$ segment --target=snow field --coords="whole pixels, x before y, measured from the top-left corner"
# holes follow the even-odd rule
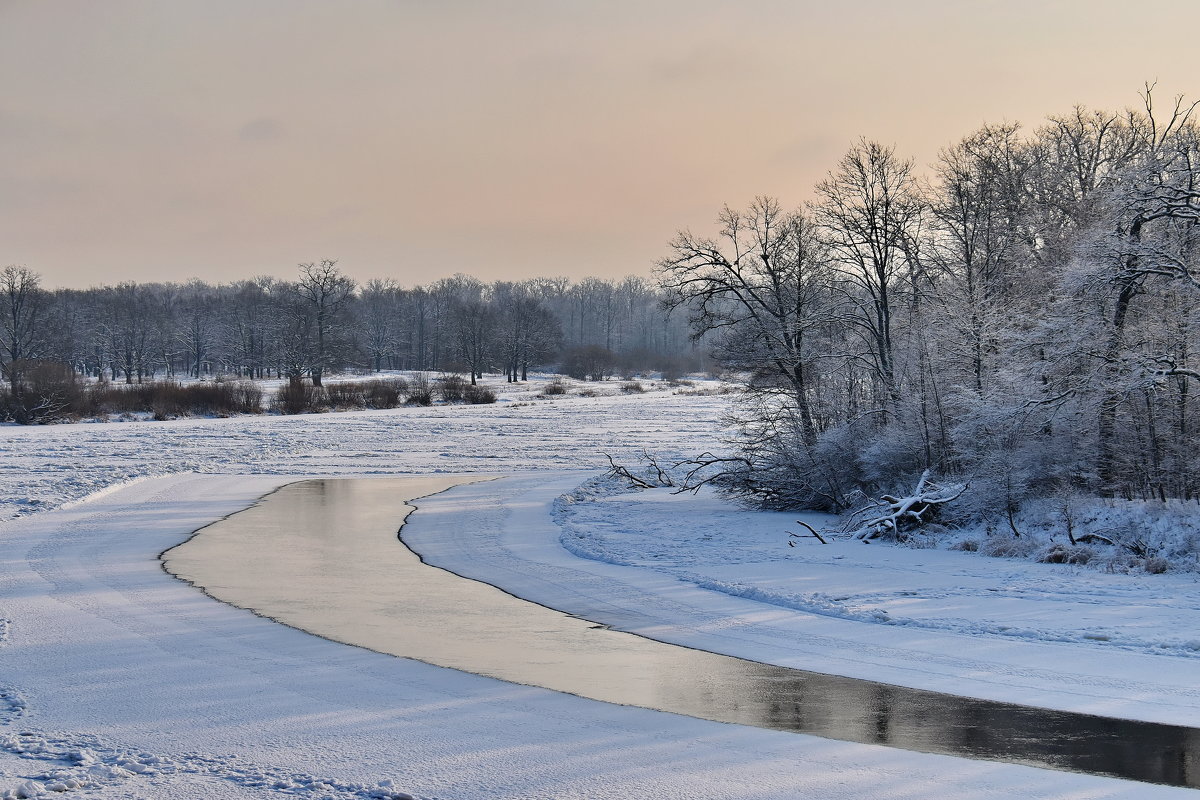
[[[1042,564],[957,551],[834,539],[823,546],[795,521],[801,519],[818,529],[837,526],[837,519],[826,515],[746,511],[704,489],[697,494],[674,494],[668,489],[634,491],[618,480],[596,477],[554,501],[554,517],[562,529],[561,544],[577,556],[613,563],[651,568],[700,587],[803,612],[854,621],[959,633],[997,642],[1020,640],[1075,643],[1096,654],[1117,650],[1200,659],[1200,575],[1183,572],[1152,576],[1141,573],[1109,573],[1071,564]]]
[[[178,472],[284,474],[393,474],[447,472],[480,472],[548,468],[607,467],[603,452],[633,460],[644,448],[656,452],[684,452],[716,431],[728,398],[720,396],[675,396],[669,387],[636,395],[620,395],[618,383],[573,384],[572,394],[557,399],[535,399],[545,381],[506,389],[496,405],[409,407],[387,410],[288,416],[268,416],[32,426],[0,425],[0,520],[50,509],[122,482]],[[595,397],[579,397],[580,388],[613,393]]]
[[[162,572],[156,556],[201,526],[246,506],[278,485],[307,476],[511,471],[519,477],[461,489],[420,502],[405,532],[423,554],[536,601],[646,635],[788,665],[1145,719],[1196,722],[1200,705],[1194,658],[1182,651],[1156,656],[1152,645],[1169,625],[1137,642],[1073,641],[1027,641],[986,630],[1006,616],[982,601],[970,603],[972,564],[980,581],[999,566],[1013,597],[1066,602],[1071,568],[857,544],[838,552],[815,543],[786,547],[786,529],[775,517],[732,512],[717,499],[650,492],[625,497],[595,485],[554,506],[605,465],[603,450],[631,460],[640,450],[691,452],[709,445],[725,399],[660,393],[480,406],[216,420],[0,429],[0,499],[12,520],[0,524],[0,617],[0,793],[115,798],[417,797],[422,798],[830,798],[1155,798],[1195,796],[1193,791],[860,745],[712,723],[531,689],[338,645],[216,602]],[[1197,630],[1174,576],[1142,576],[1085,590],[1115,608],[1132,599],[1175,616],[1179,630]],[[869,619],[875,609],[922,623],[879,625]],[[562,549],[559,537],[589,551],[587,560]],[[433,546],[439,525],[454,547]],[[550,474],[540,470],[582,466],[585,472]],[[1047,574],[1037,594],[1022,587]],[[1078,612],[1054,605],[1047,618]],[[747,599],[750,586],[770,603]],[[816,605],[810,614],[786,606]]]

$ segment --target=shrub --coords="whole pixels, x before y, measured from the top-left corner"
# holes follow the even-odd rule
[[[1144,565],[1145,572],[1152,574],[1163,574],[1170,568],[1170,564],[1166,559],[1155,556],[1146,559]]]
[[[616,364],[616,356],[610,349],[597,345],[584,345],[570,348],[563,353],[562,371],[571,377],[580,380],[600,381],[612,374]]]
[[[937,549],[939,544],[936,537],[928,535],[918,535],[914,532],[910,532],[901,537],[898,541],[903,546],[912,549]],[[920,533],[926,533],[924,530]]]
[[[129,385],[98,384],[86,391],[87,399],[81,409],[81,413],[100,414],[118,414],[151,413],[156,420],[163,420],[189,415],[227,416],[243,413],[262,413],[262,389],[250,382],[216,381],[182,385],[173,381],[160,381]]]
[[[307,413],[325,410],[328,406],[328,397],[324,387],[317,387],[309,383],[289,381],[278,390],[273,400],[272,407],[281,414],[294,414]]]
[[[370,381],[365,384],[365,399],[368,407],[376,409],[383,409],[394,408],[400,405],[401,399],[408,391],[408,382],[398,377],[384,380]]]
[[[159,382],[155,384],[144,384],[139,392],[139,399],[149,406],[155,420],[165,420],[183,416],[187,410],[184,398],[184,389],[176,383]]]
[[[262,407],[263,391],[261,387],[250,381],[241,381],[233,385],[237,403],[240,405],[242,413],[262,413]]]
[[[542,392],[543,395],[547,396],[566,395],[568,391],[568,387],[561,378],[556,378],[546,384]]]
[[[1027,537],[1014,537],[1003,535],[995,535],[987,538],[983,544],[981,550],[986,555],[999,558],[1025,558],[1031,555],[1037,547],[1037,543]]]
[[[69,366],[55,362],[35,362],[23,361],[18,363],[20,377],[15,388],[5,387],[0,393],[0,418],[24,424],[35,424],[67,419],[78,414],[83,404],[83,393],[81,384],[74,372]]]
[[[173,392],[181,409],[178,413],[203,415],[226,416],[241,413],[261,413],[261,389],[254,384],[217,380],[209,382],[176,387]]]
[[[476,384],[469,384],[464,387],[463,395],[466,402],[472,404],[488,404],[495,403],[497,398],[496,392],[489,387]]]
[[[1088,547],[1084,546],[1056,543],[1037,556],[1037,560],[1043,563],[1076,564],[1088,564],[1095,556],[1095,551]]]
[[[401,398],[408,390],[408,383],[402,378],[359,381],[346,381],[328,384],[325,388],[329,404],[332,408],[340,410],[371,409],[383,409],[394,408],[400,405]]]
[[[42,365],[38,369],[25,374],[15,395],[10,391],[0,392],[0,414],[3,418],[25,423],[47,422],[89,416],[147,413],[160,420],[189,415],[227,416],[240,413],[262,413],[262,390],[252,382],[231,382],[219,380],[185,386],[173,381],[159,381],[125,385],[103,382],[90,386],[83,385],[68,367],[60,365]]]
[[[720,383],[713,386],[696,386],[688,382],[684,382],[685,387],[689,385],[695,388],[681,388],[676,390],[675,394],[681,396],[708,396],[727,395],[735,393],[738,391],[736,387],[727,383]]]
[[[642,393],[646,390],[640,382],[631,380],[624,382],[621,386],[621,391],[627,394],[638,393]]]
[[[408,398],[407,403],[413,405],[428,406],[432,405],[433,399],[433,390],[428,380],[423,375],[419,375],[412,383],[408,393]]]
[[[329,404],[333,409],[346,410],[361,409],[367,406],[365,387],[363,383],[346,381],[348,382],[329,383],[325,388]]]
[[[447,374],[439,377],[435,382],[437,391],[442,400],[447,403],[463,402],[465,396],[466,387],[470,385],[463,376],[455,374]]]

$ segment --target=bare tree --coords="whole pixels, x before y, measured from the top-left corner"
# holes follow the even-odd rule
[[[475,385],[488,363],[492,353],[493,337],[497,321],[496,312],[490,304],[482,299],[478,299],[457,303],[454,312],[454,330],[460,356],[471,373],[470,385]]]
[[[658,274],[671,308],[687,308],[695,336],[719,332],[718,356],[726,367],[754,372],[751,391],[771,393],[786,391],[785,413],[795,413],[807,442],[815,441],[818,427],[812,411],[809,385],[816,366],[808,335],[829,320],[819,298],[819,282],[825,277],[825,248],[804,215],[784,212],[774,198],[758,197],[744,213],[725,207],[719,218],[721,228],[716,240],[681,231],[670,244],[672,254],[658,263]]]
[[[1154,353],[1131,359],[1128,331],[1136,299],[1147,295],[1148,282],[1177,283],[1200,295],[1200,282],[1196,274],[1197,228],[1200,224],[1200,133],[1191,117],[1199,103],[1187,104],[1178,96],[1166,120],[1159,119],[1154,110],[1152,87],[1148,86],[1143,96],[1144,113],[1129,112],[1124,124],[1132,143],[1121,150],[1125,161],[1113,167],[1113,175],[1093,206],[1098,237],[1089,249],[1100,268],[1097,285],[1112,298],[1104,346],[1095,352],[1101,363],[1102,394],[1097,417],[1098,475],[1101,486],[1112,493],[1125,446],[1116,433],[1119,408],[1147,375],[1188,377],[1196,372],[1178,364],[1177,353]],[[1147,411],[1152,412],[1153,403],[1146,399]],[[1156,458],[1160,447],[1152,447]]]
[[[392,359],[396,354],[397,348],[398,330],[402,322],[400,308],[400,288],[394,280],[388,279],[383,280],[375,279],[365,283],[360,296],[361,313],[360,326],[364,345],[376,373],[381,370],[385,359]]]
[[[831,258],[850,287],[841,293],[852,311],[845,318],[867,346],[864,362],[874,377],[885,398],[894,407],[898,399],[896,353],[894,330],[898,292],[903,291],[902,281],[915,269],[913,258],[922,206],[910,161],[899,159],[892,148],[863,139],[845,154],[834,171],[815,187],[819,201],[813,206],[812,217],[830,243]]]
[[[121,372],[126,384],[141,383],[149,371],[150,354],[153,348],[156,319],[152,303],[150,286],[125,282],[113,287],[105,287],[101,292],[100,302],[101,324],[111,362],[109,367],[114,381]]]
[[[336,260],[324,259],[319,261],[299,264],[299,279],[296,285],[296,292],[305,302],[313,316],[313,342],[315,349],[309,368],[314,386],[321,386],[323,374],[330,365],[330,354],[331,340],[339,312],[355,290],[355,281],[341,273]]]
[[[217,317],[218,293],[214,288],[198,280],[192,280],[183,289],[178,297],[179,309],[175,316],[181,318],[177,327],[177,337],[185,347],[188,359],[188,370],[192,377],[199,378],[206,369],[206,365],[218,339],[218,321]]]
[[[0,272],[0,348],[0,366],[14,394],[18,388],[23,364],[36,356],[47,300],[41,288],[39,275],[25,266],[9,265]]]

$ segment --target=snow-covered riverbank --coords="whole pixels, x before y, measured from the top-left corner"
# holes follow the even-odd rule
[[[1101,715],[1187,725],[1200,721],[1200,660],[1190,648],[1168,655],[1154,647],[1120,649],[1085,635],[1109,617],[1081,607],[1109,592],[1114,627],[1140,612],[1146,617],[1140,629],[1147,639],[1171,640],[1181,627],[1193,633],[1200,618],[1200,595],[1193,582],[1156,584],[1134,579],[1116,587],[1091,579],[1128,576],[1080,575],[1084,587],[1074,594],[1062,570],[941,551],[913,551],[845,542],[813,547],[792,558],[775,558],[763,536],[788,552],[780,514],[748,515],[744,529],[721,501],[653,492],[607,495],[593,507],[578,499],[564,510],[560,496],[572,491],[578,475],[560,479],[518,478],[460,487],[420,502],[404,533],[405,540],[429,562],[496,585],[517,595],[604,624],[670,642],[775,664],[981,698]],[[637,566],[577,557],[560,545],[560,538],[606,542],[610,554],[623,547],[628,555],[652,550],[640,540],[652,536],[660,546]],[[1007,638],[991,628],[1037,615],[1043,606],[1049,631]],[[886,610],[904,606],[904,586],[911,586],[914,620],[896,619]],[[1069,622],[1056,617],[1074,611],[1082,628],[1068,641]],[[840,585],[842,593],[826,602],[819,599]],[[1009,598],[987,589],[1005,585]],[[661,554],[673,548],[676,564]],[[962,584],[957,596],[946,588]],[[1157,618],[1145,609],[1162,608]]]
[[[950,594],[942,562],[912,562],[927,553],[855,544],[863,552],[900,554],[895,560],[844,565],[854,549],[818,557],[817,544],[786,548],[786,533],[760,521],[729,547],[687,545],[699,517],[719,523],[712,537],[741,529],[701,498],[618,497],[562,521],[616,561],[645,560],[633,567],[580,558],[559,547],[553,500],[591,474],[530,474],[530,469],[601,466],[601,451],[692,450],[705,445],[723,400],[662,394],[473,407],[316,416],[70,426],[0,430],[7,456],[0,484],[9,512],[59,504],[123,479],[151,477],[55,510],[4,523],[0,592],[6,624],[0,649],[0,792],[34,781],[94,798],[386,797],[403,791],[424,798],[797,798],[957,797],[1122,798],[1189,797],[1192,791],[872,747],[712,723],[520,687],[328,642],[213,601],[162,571],[156,556],[197,529],[299,475],[501,471],[519,475],[495,498],[445,495],[419,504],[409,530],[418,548],[433,522],[458,530],[472,565],[489,581],[583,615],[764,660],[919,677],[944,690],[991,688],[1008,696],[1137,718],[1196,721],[1195,658],[1085,639],[1070,643],[1030,642],[986,630],[998,611],[984,602],[960,602],[975,586],[960,566],[963,596]],[[1143,632],[1147,642],[1196,625],[1176,585],[1158,576],[1130,576],[1127,591],[1087,584],[1116,610],[1132,600],[1164,611],[1161,631]],[[857,574],[845,614],[813,613],[697,586],[697,580],[762,586],[764,599],[810,598]],[[914,620],[968,618],[975,627],[879,624],[857,617],[878,602],[891,618],[901,613],[906,584],[942,595],[910,598]],[[1057,575],[1067,598],[1069,576],[1049,564],[1009,570],[1005,561],[940,552],[1009,575],[1012,594],[1038,575]],[[646,548],[639,519],[662,545],[657,552]],[[860,595],[883,574],[879,599]],[[1071,612],[1050,602],[1047,617]]]
[[[1019,641],[1063,642],[1083,645],[1089,653],[1119,650],[1185,658],[1184,668],[1200,674],[1200,574],[1180,571],[1151,577],[1141,572],[1105,572],[1090,566],[1039,563],[1022,559],[989,557],[978,553],[832,538],[823,545],[795,521],[800,518],[818,529],[836,526],[836,518],[815,514],[747,511],[703,488],[698,494],[673,494],[670,489],[634,490],[620,480],[596,478],[555,501],[555,519],[562,528],[561,542],[569,551],[584,558],[655,569],[704,588],[825,617],[918,630],[952,632],[996,644]],[[1181,721],[1190,725],[1199,715]]]
[[[288,474],[418,474],[440,472],[496,472],[500,470],[606,468],[604,453],[631,460],[643,451],[689,452],[698,443],[709,442],[729,398],[722,396],[675,396],[671,388],[639,394],[620,394],[619,383],[577,384],[567,398],[535,399],[545,382],[511,387],[494,381],[488,384],[501,391],[501,402],[494,405],[457,405],[291,416],[269,416],[37,426],[0,425],[0,520],[52,508],[123,481],[178,472]],[[580,397],[579,389],[606,393],[596,397]]]

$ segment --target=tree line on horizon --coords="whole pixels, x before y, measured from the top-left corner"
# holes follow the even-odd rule
[[[251,379],[282,378],[321,386],[327,372],[405,370],[462,373],[472,383],[485,372],[504,373],[510,381],[526,380],[530,368],[550,366],[584,380],[653,371],[671,374],[703,368],[706,358],[690,342],[686,319],[664,310],[664,294],[648,280],[630,276],[622,280],[547,278],[486,283],[462,274],[406,289],[390,278],[358,283],[330,259],[300,265],[294,282],[265,277],[214,285],[197,279],[184,283],[123,283],[83,289],[43,290],[36,271],[15,265],[0,270],[0,362],[10,398],[28,394],[28,405],[42,407],[39,396],[64,368],[76,375],[121,384],[223,375]]]
[[[1118,112],[1076,109],[1029,131],[1014,123],[986,125],[944,149],[926,176],[891,148],[863,139],[849,148],[803,209],[788,211],[772,198],[760,198],[744,209],[723,209],[715,236],[680,232],[657,268],[660,281],[676,306],[687,309],[695,332],[713,336],[718,364],[750,375],[725,453],[706,456],[692,465],[735,494],[772,508],[852,509],[884,494],[901,498],[933,477],[969,488],[954,504],[961,518],[993,518],[1019,536],[1014,515],[1029,498],[1078,496],[1200,500],[1200,133],[1192,106],[1179,99],[1163,113],[1147,87],[1142,108]],[[928,521],[937,512],[918,502]]]

